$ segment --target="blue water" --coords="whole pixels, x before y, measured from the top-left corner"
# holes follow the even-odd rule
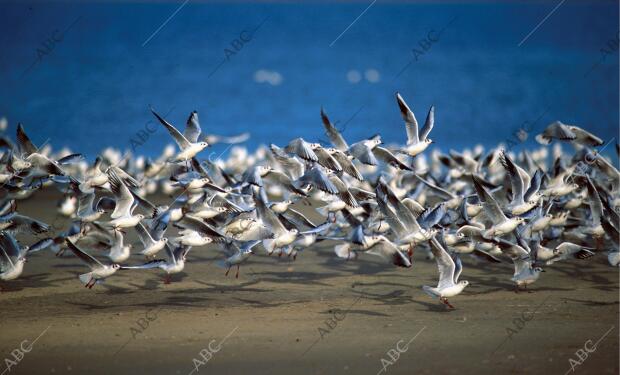
[[[559,2],[513,3],[408,4],[375,2],[338,40],[334,41],[371,2],[292,4],[269,3],[237,4],[187,3],[143,46],[147,40],[182,3],[132,4],[111,3],[91,4],[2,3],[0,9],[0,116],[8,117],[11,134],[20,121],[38,144],[48,141],[55,146],[67,145],[92,157],[107,144],[131,150],[131,141],[150,119],[149,104],[181,128],[191,110],[199,110],[204,131],[224,135],[251,131],[250,148],[265,143],[283,144],[297,135],[312,141],[325,139],[319,116],[321,105],[344,132],[350,143],[380,132],[386,142],[405,142],[405,131],[393,95],[400,90],[422,123],[429,105],[436,104],[436,125],[430,137],[443,149],[460,148],[477,143],[492,145],[510,139],[513,132],[524,126],[537,131],[554,120],[581,125],[609,141],[618,134],[618,45],[606,55],[600,49],[618,37],[618,2],[589,2],[567,0],[521,46],[517,46]],[[158,124],[158,128],[135,152],[156,155],[171,138]],[[255,81],[255,73],[261,69],[278,78],[271,83]],[[379,82],[371,82],[363,76],[372,68],[379,73]],[[346,77],[351,70],[361,73],[361,81],[352,84]],[[248,32],[264,22],[249,39]],[[435,42],[419,43],[430,36]],[[247,43],[234,42],[243,36]]]

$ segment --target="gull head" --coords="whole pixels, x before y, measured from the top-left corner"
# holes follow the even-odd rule
[[[139,221],[141,221],[146,217],[142,214],[138,214],[136,215],[139,219]]]
[[[458,283],[464,287],[468,286],[469,285],[469,281],[465,280],[463,280]]]
[[[298,229],[292,228],[294,229],[292,229],[289,231],[290,233],[295,235],[298,234]]]
[[[430,145],[431,144],[435,142],[431,139],[429,138],[428,138],[424,140],[424,142]]]
[[[203,149],[209,146],[210,145],[206,142],[200,142],[199,144]]]
[[[120,265],[118,264],[113,264],[112,263],[111,268],[116,270],[120,268]]]
[[[220,213],[223,213],[227,211],[226,207],[216,207],[216,209],[215,210]]]

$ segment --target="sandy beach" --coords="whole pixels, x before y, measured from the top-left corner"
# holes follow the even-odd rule
[[[457,307],[451,311],[423,293],[421,286],[436,284],[436,262],[425,259],[425,254],[416,252],[412,269],[396,269],[369,255],[348,263],[333,257],[333,245],[326,241],[300,254],[296,260],[256,255],[243,265],[238,280],[214,264],[220,256],[214,247],[193,248],[185,272],[174,277],[171,285],[163,285],[163,275],[158,271],[121,272],[89,291],[76,278],[86,267],[69,253],[59,259],[46,250],[29,258],[23,277],[1,286],[0,347],[10,374],[88,373],[93,374],[178,374],[201,373],[236,374],[345,374],[421,374],[540,373],[557,374],[572,373],[571,362],[577,374],[618,374],[618,270],[607,265],[605,253],[586,261],[571,261],[548,267],[530,292],[515,293],[510,279],[513,270],[512,263],[487,264],[465,256],[463,278],[472,283],[461,295],[450,301]],[[63,221],[54,219],[58,191],[48,188],[26,201],[18,202],[20,212],[62,226]],[[25,349],[31,348],[18,362],[11,353],[26,340]],[[132,231],[127,241],[136,242]]]

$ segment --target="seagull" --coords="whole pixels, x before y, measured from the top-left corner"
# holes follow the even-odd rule
[[[259,196],[255,197],[256,211],[258,217],[261,222],[274,234],[274,238],[263,239],[263,245],[270,256],[275,250],[292,244],[295,240],[299,231],[295,228],[288,230],[282,223],[272,210],[267,207],[263,197]]]
[[[38,241],[29,247],[21,247],[13,236],[6,232],[2,231],[0,233],[0,280],[4,280],[7,281],[16,279],[22,274],[24,265],[26,261],[26,256],[28,252],[34,252],[39,251],[51,245],[52,242],[50,238]]]
[[[140,269],[153,268],[153,265],[134,266],[130,267],[124,266],[114,263],[109,265],[105,265],[92,256],[82,250],[73,243],[70,239],[66,239],[66,243],[69,249],[90,268],[90,272],[79,275],[79,280],[84,284],[86,288],[92,289],[95,284],[101,283],[108,277],[112,275],[120,269]]]
[[[171,275],[182,272],[185,266],[187,253],[191,250],[191,247],[180,244],[176,244],[169,240],[164,246],[168,260],[157,260],[147,263],[151,269],[156,267],[161,269],[167,274],[164,280],[164,284],[170,284],[171,280]]]
[[[613,248],[608,252],[608,261],[611,266],[616,267],[620,265],[620,234],[617,228],[614,227],[606,218],[602,218],[601,223],[607,235],[611,239]]]
[[[223,244],[223,250],[227,253],[228,257],[217,264],[228,269],[224,275],[227,276],[232,266],[237,265],[237,270],[235,275],[235,279],[239,277],[239,272],[240,264],[246,261],[250,256],[254,254],[252,248],[262,241],[250,241],[242,243],[237,243],[233,241],[233,242]]]
[[[175,161],[184,161],[186,162],[195,156],[210,145],[206,142],[198,142],[197,140],[201,131],[197,121],[193,121],[191,116],[187,123],[185,135],[180,133],[176,128],[159,115],[151,108],[151,111],[161,124],[165,127],[179,147],[181,151],[172,159]]]
[[[168,241],[168,238],[164,237],[157,240],[154,239],[150,232],[142,223],[138,223],[134,228],[137,234],[140,241],[145,248],[138,253],[145,256],[147,259],[154,258],[157,253],[163,249],[165,245]]]
[[[528,190],[526,191],[531,179],[528,173],[520,167],[515,164],[505,152],[502,152],[500,159],[509,176],[512,190],[512,200],[505,208],[513,215],[520,215],[528,211],[537,205],[540,197],[536,192]]]
[[[604,142],[598,137],[574,125],[567,125],[559,121],[556,121],[547,126],[547,128],[535,137],[540,144],[547,145],[549,144],[554,140],[574,142],[585,146],[596,147],[604,144]]]
[[[526,219],[519,217],[507,218],[503,212],[495,199],[482,185],[482,183],[479,178],[472,174],[473,183],[478,196],[483,205],[486,214],[492,223],[492,226],[484,232],[483,237],[488,238],[502,236],[510,233],[516,229],[519,224],[523,223]]]
[[[449,308],[454,309],[453,305],[449,303],[448,298],[460,294],[469,284],[467,280],[458,281],[459,277],[462,271],[462,264],[460,259],[457,255],[451,256],[437,240],[434,238],[428,241],[438,266],[439,274],[439,281],[437,287],[423,286],[423,290],[431,297],[436,297]]]
[[[134,207],[134,196],[123,182],[118,177],[114,172],[109,175],[109,180],[112,192],[115,196],[115,207],[113,212],[111,215],[111,221],[107,223],[107,224],[115,229],[133,227],[139,223],[145,216],[141,214],[134,215],[132,214]]]
[[[431,106],[426,119],[425,124],[421,131],[418,130],[419,126],[414,114],[410,109],[398,91],[396,97],[399,108],[406,125],[407,137],[407,143],[405,148],[400,151],[412,157],[414,157],[428,148],[433,142],[428,136],[434,125],[434,106]]]
[[[412,267],[411,258],[402,252],[397,245],[384,236],[380,235],[381,236],[372,236],[369,240],[360,245],[352,246],[354,244],[350,242],[346,242],[340,245],[335,245],[334,252],[338,257],[349,260],[358,258],[358,253],[363,252],[380,257],[392,264],[399,267],[408,268]]]
[[[514,264],[514,268],[515,270],[512,279],[515,284],[515,290],[516,294],[520,291],[520,287],[527,289],[527,285],[534,283],[539,277],[541,272],[545,272],[542,268],[534,265],[531,257],[528,251],[521,246],[504,240],[499,240],[497,243],[503,253],[510,257]]]

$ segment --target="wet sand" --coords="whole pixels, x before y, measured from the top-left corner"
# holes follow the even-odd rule
[[[79,260],[68,254],[59,259],[48,251],[32,255],[20,280],[1,284],[5,291],[0,294],[0,357],[13,360],[11,352],[41,335],[23,359],[4,374],[175,374],[202,373],[233,374],[378,374],[474,374],[571,373],[571,357],[577,374],[618,374],[619,272],[607,264],[605,253],[586,261],[571,261],[548,267],[529,292],[513,292],[512,263],[488,264],[463,256],[464,270],[461,277],[472,284],[451,301],[457,309],[450,311],[423,293],[421,286],[437,284],[436,262],[427,260],[422,252],[416,253],[412,269],[396,269],[369,255],[353,263],[336,259],[329,243],[324,242],[298,255],[297,260],[256,255],[243,265],[238,280],[214,264],[221,257],[213,247],[193,248],[184,273],[174,276],[172,284],[164,285],[160,270],[118,272],[105,283],[88,290],[76,278],[87,269]],[[58,195],[49,189],[18,203],[19,212],[53,223]],[[581,362],[575,353],[581,348],[589,357]],[[594,351],[592,345],[606,333]],[[136,242],[132,230],[127,240]]]

